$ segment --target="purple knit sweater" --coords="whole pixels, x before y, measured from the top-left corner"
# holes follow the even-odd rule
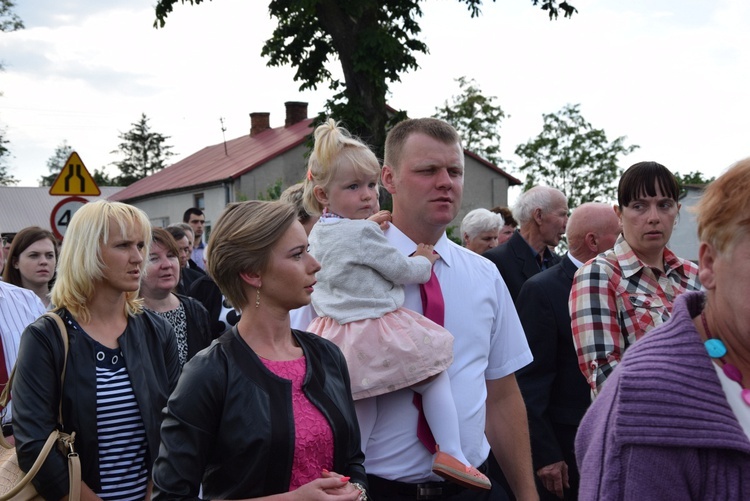
[[[750,443],[728,404],[717,375],[692,320],[703,309],[703,293],[691,292],[677,298],[670,321],[650,332],[628,350],[581,422],[576,440],[576,454],[581,475],[579,500],[750,500]]]

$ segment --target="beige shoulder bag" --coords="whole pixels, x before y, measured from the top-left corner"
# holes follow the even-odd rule
[[[75,436],[75,432],[69,435],[55,429],[49,436],[36,460],[28,472],[24,473],[19,466],[15,447],[7,442],[0,433],[0,489],[0,501],[13,500],[23,501],[30,500],[42,500],[43,498],[38,494],[31,481],[40,469],[55,444],[68,458],[69,480],[70,486],[68,499],[72,501],[79,501],[81,488],[81,471],[79,458],[73,447]],[[61,388],[64,380],[69,344],[66,326],[60,317],[55,313],[48,312],[44,314],[55,320],[59,329],[64,345],[64,362],[61,377]],[[5,408],[9,400],[15,367],[4,389],[0,395],[0,407]],[[59,423],[62,423],[62,401],[59,405]]]

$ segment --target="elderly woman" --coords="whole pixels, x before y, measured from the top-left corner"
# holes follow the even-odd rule
[[[50,301],[49,295],[51,283],[54,277],[58,255],[58,248],[56,239],[50,231],[35,226],[24,228],[15,235],[8,254],[7,263],[3,276],[3,281],[33,291],[41,300],[45,307],[49,307]]]
[[[471,211],[466,215],[462,221],[460,229],[463,246],[476,253],[481,254],[497,246],[499,233],[504,224],[503,217],[484,208],[480,208]]]
[[[700,277],[706,293],[687,293],[678,298],[670,320],[652,331],[630,349],[582,421],[576,442],[581,474],[580,500],[635,499],[703,499],[750,500],[750,399],[746,388],[750,382],[750,305],[750,159],[744,159],[707,187],[697,209],[698,218]]]
[[[27,472],[50,434],[56,427],[69,434],[75,432],[75,446],[80,458],[83,485],[81,499],[142,500],[148,496],[152,463],[158,452],[161,412],[178,378],[179,368],[174,332],[168,323],[154,314],[143,310],[138,291],[151,238],[149,219],[141,210],[125,204],[103,200],[84,205],[71,219],[60,256],[57,279],[51,293],[52,302],[67,327],[69,349],[64,383],[61,388],[60,377],[64,353],[63,341],[54,320],[43,316],[27,327],[21,338],[13,389],[13,424],[19,464]],[[45,499],[60,499],[68,494],[67,456],[55,447],[33,480],[34,486]],[[61,404],[62,423],[58,423],[58,411]]]
[[[146,308],[167,320],[173,327],[177,343],[180,368],[199,351],[208,346],[213,339],[210,331],[208,313],[198,300],[174,293],[180,276],[179,250],[174,239],[168,231],[162,228],[152,228],[152,240],[145,272],[140,291]]]
[[[283,203],[252,201],[230,205],[217,221],[207,251],[208,272],[232,304],[243,310],[240,322],[186,364],[178,385],[169,400],[161,433],[162,445],[154,468],[155,500],[197,499],[201,485],[206,499],[326,499],[346,501],[365,499],[366,482],[358,428],[345,359],[335,344],[315,335],[290,329],[289,311],[309,303],[319,265],[308,252],[308,239],[292,205]]]
[[[574,342],[577,350],[580,368],[595,395],[619,361],[624,351],[651,329],[665,322],[670,316],[676,297],[685,292],[701,290],[697,265],[678,257],[666,247],[680,211],[679,186],[673,174],[664,166],[655,162],[641,162],[629,167],[621,177],[618,188],[618,205],[614,208],[622,224],[622,233],[612,249],[598,256],[580,268],[574,279],[569,302]]]

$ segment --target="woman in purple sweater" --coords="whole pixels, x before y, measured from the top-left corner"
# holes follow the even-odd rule
[[[698,208],[698,232],[700,240],[700,279],[706,291],[686,293],[678,298],[670,320],[652,331],[630,348],[580,424],[575,447],[581,473],[580,500],[627,499],[697,499],[750,500],[750,359],[750,158],[737,163],[707,188]]]

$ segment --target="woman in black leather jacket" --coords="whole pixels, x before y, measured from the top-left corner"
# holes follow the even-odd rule
[[[174,332],[168,323],[152,313],[144,312],[137,295],[150,239],[150,225],[146,215],[134,207],[115,202],[100,201],[84,205],[71,219],[60,256],[57,279],[51,294],[52,303],[67,327],[69,350],[63,387],[59,378],[63,367],[64,347],[55,321],[43,316],[28,327],[21,338],[13,390],[15,439],[20,467],[26,470],[31,466],[51,431],[58,426],[68,433],[76,432],[75,447],[80,456],[83,483],[81,499],[147,500],[151,467],[158,452],[161,411],[178,378],[179,368]],[[33,482],[38,492],[46,499],[56,500],[68,495],[67,458],[54,447]],[[58,407],[62,401],[62,424],[58,423]]]
[[[201,485],[205,499],[245,499],[279,495],[278,499],[338,499],[344,501],[365,500],[367,487],[357,421],[352,401],[346,363],[338,348],[327,340],[290,328],[289,311],[309,303],[319,265],[307,251],[307,236],[290,204],[253,201],[230,205],[215,225],[207,250],[208,271],[227,298],[243,312],[240,322],[185,365],[177,387],[169,400],[161,432],[161,449],[153,469],[154,500],[197,499]]]
[[[141,283],[140,294],[147,309],[168,320],[174,329],[177,342],[178,352],[181,367],[199,351],[208,346],[212,340],[207,311],[196,299],[173,293],[178,283],[180,274],[179,259],[179,252],[176,241],[168,231],[162,228],[153,228],[151,246],[147,259],[146,274]]]

